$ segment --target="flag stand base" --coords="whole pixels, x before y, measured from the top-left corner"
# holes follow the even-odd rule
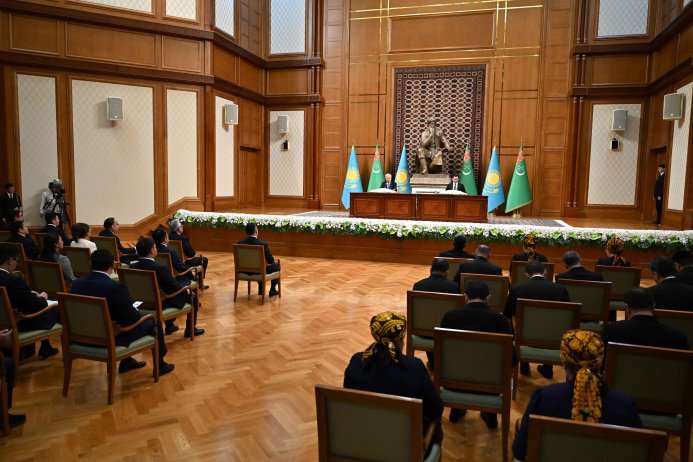
[[[513,213],[512,218],[516,219],[521,218],[522,218],[522,216],[521,212],[517,211]]]
[[[494,212],[490,212],[486,215],[489,217],[494,217],[496,216]]]

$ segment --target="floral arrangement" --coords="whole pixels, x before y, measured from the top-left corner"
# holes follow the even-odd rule
[[[471,239],[486,243],[498,243],[521,244],[525,234],[530,233],[535,234],[544,245],[573,247],[578,246],[605,246],[608,239],[615,237],[622,239],[627,247],[638,249],[656,249],[668,252],[691,249],[693,240],[693,231],[626,230],[618,229],[528,226],[514,225],[497,225],[470,223],[416,221],[393,221],[357,218],[313,217],[270,215],[255,215],[235,213],[194,212],[180,209],[175,215],[184,225],[218,227],[237,229],[243,229],[248,222],[255,221],[260,229],[270,229],[276,232],[305,232],[319,234],[369,236],[377,236],[383,239],[410,240],[450,240],[455,234],[462,233]]]

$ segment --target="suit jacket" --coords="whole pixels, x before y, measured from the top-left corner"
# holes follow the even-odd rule
[[[583,280],[586,281],[603,281],[603,275],[588,270],[583,267],[572,267],[569,271],[558,274],[555,277],[555,281],[557,282],[561,279]]]
[[[676,279],[680,282],[688,285],[693,286],[693,266],[689,267],[685,267],[676,273]]]
[[[383,181],[380,187],[380,188],[384,188],[397,191],[397,183],[393,181],[391,182],[390,183],[388,188],[387,183],[388,182]]]
[[[459,285],[448,279],[443,274],[432,274],[427,278],[423,279],[415,283],[412,290],[418,291],[435,292],[440,293],[457,294],[461,294]]]
[[[660,284],[648,288],[654,299],[656,309],[672,310],[693,312],[693,287],[689,285],[680,282],[675,278],[664,279]]]
[[[169,240],[176,240],[182,242],[183,252],[186,258],[190,259],[194,257],[197,253],[191,245],[188,237],[184,235],[174,232],[169,234]]]
[[[7,192],[3,192],[0,196],[0,203],[5,219],[9,221],[10,217],[9,216],[10,212],[16,208],[21,208],[21,201],[19,195],[15,192],[12,198],[8,196]]]
[[[167,294],[171,294],[190,284],[188,278],[180,277],[174,279],[168,267],[158,264],[153,259],[141,258],[136,262],[132,263],[129,267],[134,269],[155,271],[159,288]],[[186,292],[182,293],[173,298],[163,301],[166,306],[178,308],[183,308],[190,298]]]
[[[685,332],[660,323],[654,316],[644,315],[637,315],[629,320],[608,323],[603,329],[602,338],[606,349],[608,342],[618,343],[684,350],[689,350],[689,345]]]
[[[47,300],[34,294],[26,283],[21,277],[12,275],[5,271],[0,270],[0,286],[5,287],[12,307],[24,314],[33,314],[38,312],[48,306]],[[37,330],[50,330],[59,320],[59,313],[51,313],[58,309],[56,308],[36,318],[22,321],[17,324],[20,331]]]
[[[439,257],[454,258],[461,258],[474,259],[475,255],[471,253],[467,252],[463,250],[459,250],[452,248],[454,249],[443,251],[439,253]]]
[[[655,183],[653,196],[656,200],[658,196],[663,198],[664,194],[664,190],[665,178],[666,173],[662,173],[657,179]]]
[[[172,266],[176,272],[181,273],[185,271],[189,270],[189,266],[185,265],[176,251],[168,248],[165,244],[156,244],[157,252],[160,253],[167,253],[171,255]],[[191,280],[194,280],[194,277],[192,276],[192,272],[180,277],[184,277]]]
[[[132,248],[126,248],[122,245],[118,236],[110,230],[103,229],[99,232],[99,236],[106,237],[115,237],[118,250],[122,253],[128,254],[132,254],[136,253],[136,249]]]
[[[626,260],[624,264],[619,260],[617,265],[613,265],[613,257],[607,257],[609,256],[605,257],[599,258],[595,268],[596,271],[596,266],[612,266],[631,267],[631,263]]]
[[[271,265],[275,261],[268,247],[268,244],[264,242],[253,236],[249,236],[244,239],[238,241],[238,244],[247,245],[260,245],[264,246],[265,259],[268,265]]]
[[[37,232],[42,233],[55,233],[60,236],[62,240],[64,245],[69,246],[71,241],[67,236],[62,228],[57,227],[52,224],[46,224],[42,229]]]
[[[14,235],[9,238],[7,242],[20,243],[23,247],[26,258],[33,260],[37,260],[40,254],[40,250],[37,244],[33,240],[30,236],[24,236],[17,234],[19,235]]]
[[[547,280],[540,276],[535,276],[528,280],[517,284],[510,288],[509,295],[507,299],[503,314],[509,319],[516,315],[517,302],[518,298],[537,300],[568,302],[570,301],[568,292],[565,287]]]
[[[502,268],[499,266],[492,263],[485,258],[477,255],[474,260],[464,261],[459,264],[458,270],[453,280],[459,285],[462,273],[484,274],[491,275],[502,275]]]
[[[537,388],[533,391],[512,446],[513,456],[519,460],[524,460],[526,456],[529,425],[529,418],[531,414],[565,419],[570,421],[572,408],[573,386],[574,382],[570,381]],[[633,399],[615,390],[607,390],[602,399],[603,423],[613,425],[637,428],[642,428],[642,423]]]
[[[509,274],[512,274],[512,261],[521,261],[528,262],[528,256],[526,252],[522,252],[524,253],[518,253],[513,255],[509,269]],[[537,253],[536,252],[536,256],[538,260],[544,263],[548,263],[548,259],[543,254]]]
[[[107,274],[99,272],[93,271],[87,275],[78,279],[73,283],[71,291],[74,294],[96,297],[106,298],[110,315],[112,321],[117,323],[120,327],[127,327],[136,323],[142,317],[137,309],[133,307],[132,301],[127,286],[110,278]]]
[[[446,190],[455,190],[463,192],[466,192],[465,188],[463,184],[459,182],[457,184],[457,188],[454,187],[454,183],[452,182],[451,182],[446,186]]]

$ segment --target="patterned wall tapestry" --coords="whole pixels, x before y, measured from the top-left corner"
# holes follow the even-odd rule
[[[442,128],[452,149],[452,154],[446,157],[444,163],[444,173],[459,173],[462,165],[464,149],[469,142],[475,177],[478,183],[482,143],[484,113],[483,115],[486,70],[485,66],[452,66],[448,67],[397,69],[395,75],[394,139],[394,160],[393,169],[397,168],[403,145],[407,150],[407,159],[410,172],[415,172],[416,158],[420,134],[426,127],[426,120],[432,116],[438,119],[438,127]]]

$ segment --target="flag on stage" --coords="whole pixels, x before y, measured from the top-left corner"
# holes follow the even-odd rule
[[[408,163],[406,157],[406,149],[403,147],[396,175],[395,181],[398,187],[399,192],[406,193],[411,193],[412,191],[410,183],[410,176],[408,168]]]
[[[499,165],[499,161],[496,146],[494,145],[490,162],[482,194],[488,196],[488,206],[487,213],[491,212],[505,201],[505,199]]]
[[[371,174],[370,177],[367,191],[380,188],[381,184],[385,181],[384,174],[382,168],[382,163],[380,157],[379,147],[377,143]]]
[[[460,183],[465,187],[465,192],[469,195],[478,195],[474,175],[471,157],[470,152],[469,144],[467,144],[464,154],[463,162],[460,175]]]
[[[342,202],[346,209],[350,209],[350,192],[363,192],[363,189],[361,180],[354,146],[352,144],[352,148],[347,172],[342,197]]]
[[[522,141],[520,148],[511,183],[506,204],[506,212],[512,211],[529,203],[533,200],[532,199],[523,150]]]

